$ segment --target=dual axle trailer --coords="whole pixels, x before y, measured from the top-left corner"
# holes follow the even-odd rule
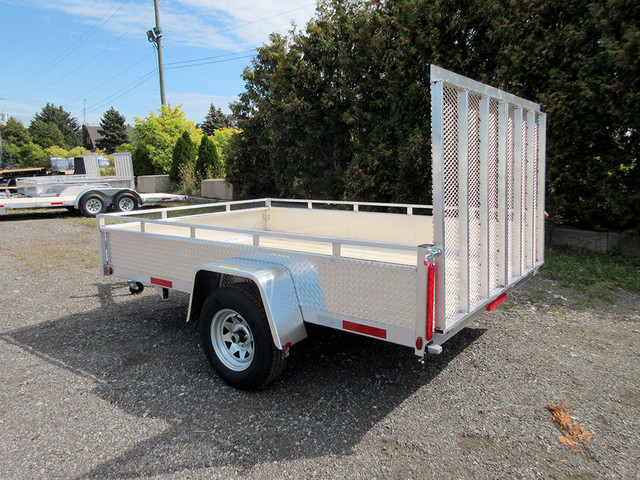
[[[0,197],[0,215],[7,214],[9,210],[29,208],[57,208],[64,207],[71,210],[78,209],[84,216],[93,216],[104,212],[110,207],[119,212],[133,211],[145,203],[150,203],[185,200],[186,196],[163,193],[138,193],[135,188],[131,157],[128,152],[114,153],[115,176],[100,176],[96,154],[88,153],[83,154],[86,173],[79,175],[56,175],[16,178],[17,195],[11,194]]]
[[[272,382],[284,368],[289,349],[307,336],[306,325],[315,324],[407,346],[418,356],[441,353],[443,344],[481,313],[496,307],[514,287],[532,275],[543,264],[545,147],[546,120],[538,105],[432,65],[432,151],[433,205],[394,204],[269,198],[98,216],[102,272],[129,280],[133,293],[145,284],[156,286],[166,298],[171,288],[190,294],[187,320],[198,321],[203,351],[216,372],[228,383],[243,390],[261,388]]]

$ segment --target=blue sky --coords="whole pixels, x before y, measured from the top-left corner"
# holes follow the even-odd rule
[[[134,124],[134,116],[143,117],[160,106],[160,98],[156,53],[145,32],[155,25],[153,0],[0,0],[0,112],[19,119],[27,126],[33,117],[47,102],[60,105],[83,123],[85,107],[88,125],[97,125],[105,111],[112,106],[126,117],[127,123]],[[242,71],[250,62],[256,48],[267,42],[270,32],[287,33],[293,22],[302,28],[315,12],[315,2],[311,0],[160,0],[160,9],[167,104],[181,104],[189,119],[201,123],[211,103],[229,113],[228,105],[244,90]]]

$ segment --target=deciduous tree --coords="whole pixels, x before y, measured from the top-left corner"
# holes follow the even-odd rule
[[[152,111],[146,118],[135,117],[134,131],[137,145],[142,145],[146,147],[155,171],[159,173],[169,173],[171,169],[173,149],[179,137],[186,131],[194,144],[199,144],[203,132],[196,128],[195,122],[188,120],[180,105],[175,107],[162,106],[158,109],[158,113]]]

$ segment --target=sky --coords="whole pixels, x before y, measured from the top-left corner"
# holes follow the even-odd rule
[[[153,0],[0,0],[0,112],[22,121],[26,126],[47,103],[61,106],[82,124],[98,125],[103,114],[112,107],[125,116],[127,124],[134,124],[134,117],[144,118],[152,111],[157,111],[161,103],[156,51],[146,34],[155,24]],[[160,22],[162,37],[166,100],[172,107],[181,104],[188,118],[198,123],[203,121],[211,103],[229,114],[229,103],[235,101],[244,89],[242,73],[256,53],[256,48],[267,43],[271,32],[286,34],[294,24],[302,29],[315,13],[315,0],[159,0]]]

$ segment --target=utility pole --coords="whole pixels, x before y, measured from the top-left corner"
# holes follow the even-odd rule
[[[154,0],[155,20],[156,25],[153,29],[146,32],[147,34],[148,40],[156,45],[158,58],[158,65],[160,88],[161,104],[166,106],[165,94],[164,77],[163,64],[161,40],[162,36],[162,31],[160,25],[158,0]]]

